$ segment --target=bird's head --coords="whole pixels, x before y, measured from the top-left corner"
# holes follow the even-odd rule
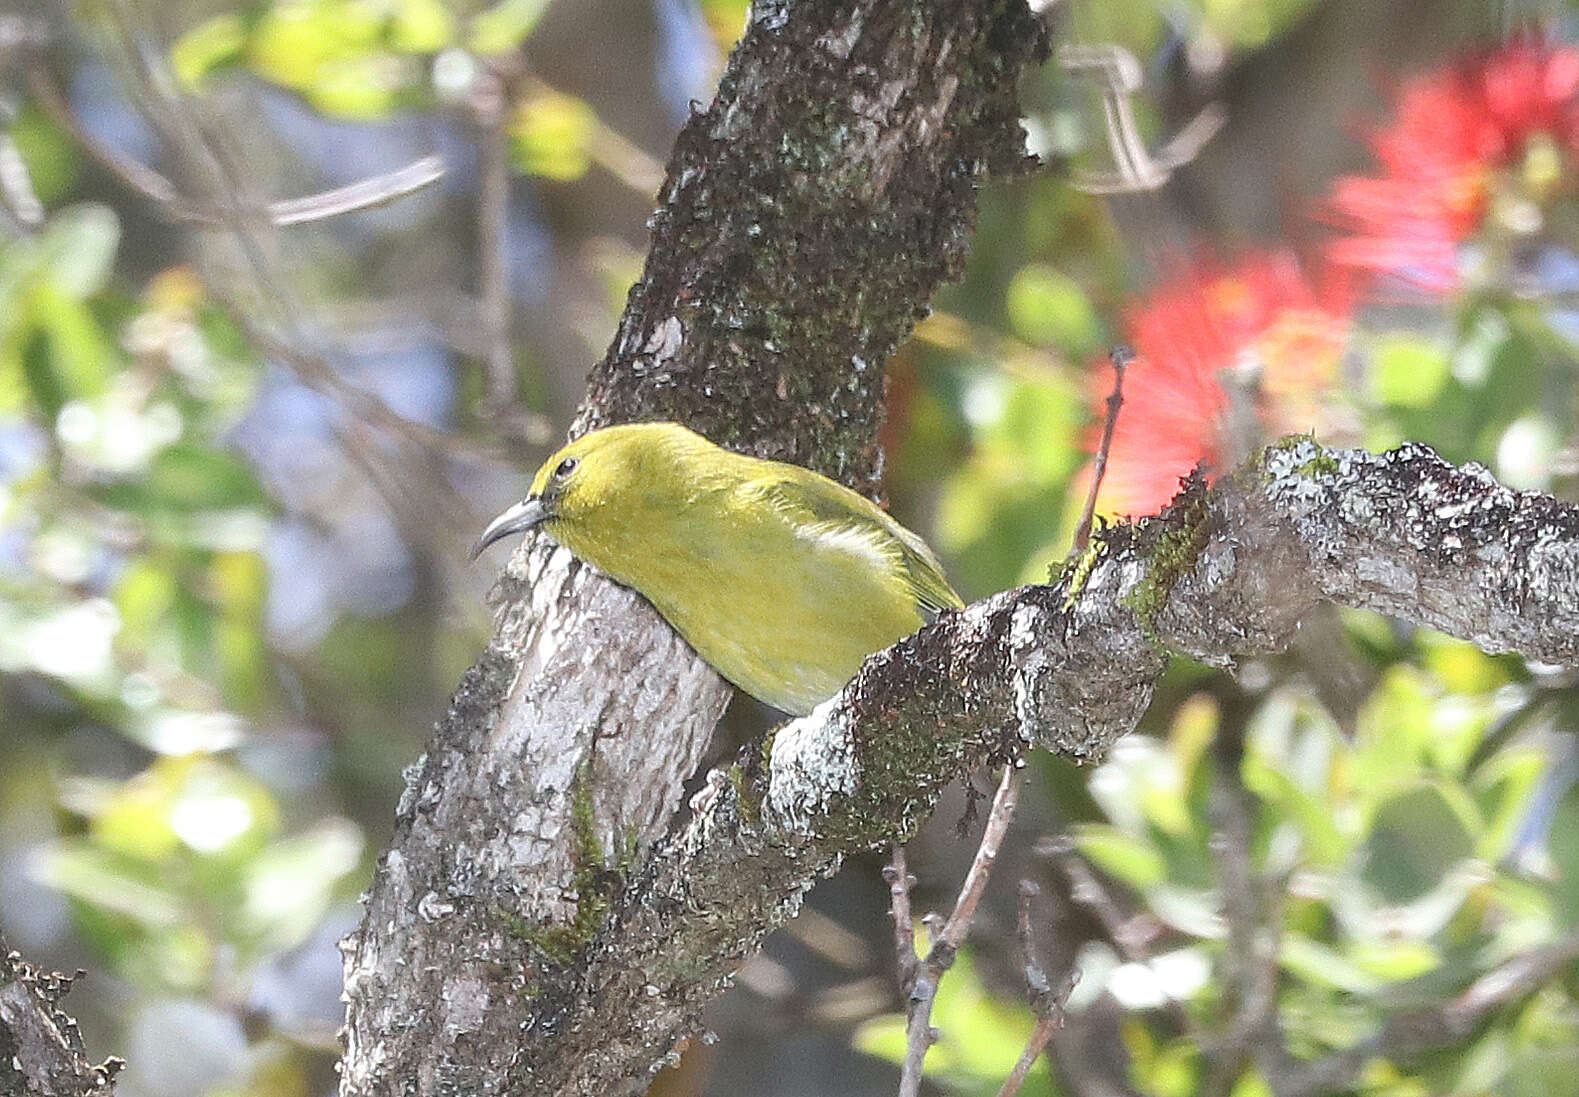
[[[543,526],[560,541],[589,522],[593,516],[652,488],[655,483],[673,479],[680,452],[710,443],[675,423],[643,423],[604,428],[584,435],[551,455],[537,471],[527,497],[489,522],[472,550],[473,559],[497,540]]]

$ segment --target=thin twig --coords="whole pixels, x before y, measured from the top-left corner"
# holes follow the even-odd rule
[[[1008,1077],[997,1092],[997,1097],[1012,1097],[1019,1092],[1031,1068],[1035,1063],[1056,1031],[1063,1027],[1063,1016],[1061,1010],[1058,1014],[1039,1017],[1025,1048]]]
[[[1125,370],[1135,356],[1134,350],[1124,345],[1117,345],[1110,350],[1109,357],[1114,373],[1114,387],[1106,402],[1106,411],[1101,439],[1093,459],[1091,483],[1080,521],[1074,536],[1071,552],[1076,555],[1084,552],[1089,544],[1099,492],[1105,475],[1106,466],[1123,400],[1122,391]]]
[[[907,1027],[907,1049],[901,1072],[900,1097],[915,1097],[919,1091],[925,1054],[938,1037],[930,1022],[932,1008],[942,976],[947,971],[964,941],[1016,807],[1023,776],[1021,769],[1011,760],[1006,766],[996,793],[979,846],[950,916],[939,926],[935,914],[927,919],[928,928],[934,930],[928,955],[920,967],[909,995],[910,1009]]]
[[[1097,919],[1107,940],[1126,963],[1148,964],[1154,959],[1154,947],[1167,932],[1167,927],[1154,915],[1146,911],[1127,909],[1112,893],[1068,835],[1038,841],[1034,853],[1048,860],[1067,882],[1065,898]],[[1164,1006],[1176,1027],[1198,1045],[1204,1046],[1209,1040],[1197,1021],[1178,999],[1169,995]]]
[[[292,368],[307,386],[343,401],[352,410],[384,428],[406,436],[440,454],[496,461],[501,456],[398,414],[378,396],[347,381],[320,356],[297,345],[296,341],[273,336],[233,297],[210,286],[211,292],[241,325],[254,345]],[[53,121],[67,130],[88,155],[126,186],[157,207],[167,219],[204,225],[237,228],[242,203],[231,203],[228,212],[204,211],[200,204],[184,197],[164,175],[103,145],[82,124],[53,83],[40,57],[30,57],[27,66],[28,82],[36,100]],[[428,156],[395,171],[317,194],[273,203],[267,207],[268,219],[277,226],[302,224],[386,204],[413,193],[441,178],[445,167],[440,157]],[[254,263],[261,275],[266,266],[259,252]],[[145,98],[157,93],[156,85],[144,88]],[[275,279],[268,278],[274,290],[284,290]],[[168,134],[174,127],[167,122],[160,128]]]
[[[587,150],[592,159],[631,190],[649,198],[657,193],[665,178],[664,164],[598,118]]]
[[[883,877],[890,887],[890,907],[894,933],[895,951],[899,984],[908,996],[914,985],[919,963],[915,950],[914,930],[909,893],[916,879],[908,873],[907,860],[902,844],[893,848],[891,863],[883,869]]]
[[[1031,880],[1022,880],[1020,884],[1017,932],[1024,960],[1024,970],[1033,1010],[1038,1019],[1026,1046],[1010,1074],[998,1091],[997,1097],[1014,1097],[1054,1033],[1064,1026],[1064,1007],[1079,978],[1079,971],[1072,969],[1057,987],[1053,985],[1037,956],[1032,929],[1031,904],[1040,891]]]
[[[155,207],[160,216],[173,223],[189,223],[211,228],[227,228],[236,216],[248,213],[243,207],[233,212],[211,208],[182,194],[175,184],[158,171],[102,142],[84,126],[54,83],[41,57],[31,55],[25,65],[28,85],[35,101],[51,120],[69,133],[76,144],[105,172]],[[431,154],[388,173],[362,179],[345,186],[296,198],[271,202],[251,212],[279,228],[310,223],[386,205],[420,191],[443,177],[446,168],[441,157]]]
[[[1040,893],[1040,889],[1032,880],[1022,879],[1019,886],[1019,900],[1017,914],[1017,935],[1021,950],[1026,981],[1033,1005],[1039,1013],[1049,1012],[1046,997],[1052,993],[1051,983],[1038,957],[1035,946],[1031,914],[1031,903]]]
[[[1227,927],[1223,982],[1234,1009],[1221,1035],[1203,1049],[1208,1073],[1200,1091],[1205,1095],[1229,1093],[1248,1060],[1281,1064],[1282,1035],[1277,1022],[1277,942],[1279,929],[1264,899],[1266,891],[1256,873],[1252,853],[1253,805],[1242,778],[1246,708],[1249,702],[1236,694],[1237,702],[1226,703],[1213,745],[1216,763],[1213,769],[1208,809],[1213,828],[1212,843],[1223,919]]]
[[[338,188],[299,198],[273,202],[266,206],[270,222],[276,226],[284,227],[320,221],[384,206],[409,196],[439,181],[445,175],[445,163],[439,155],[428,155],[394,171],[366,178]]]
[[[1036,855],[1050,859],[1068,881],[1069,900],[1096,918],[1108,940],[1127,963],[1148,963],[1153,957],[1152,946],[1165,931],[1163,924],[1150,913],[1126,910],[1092,869],[1067,836],[1038,841],[1035,849]]]
[[[1109,148],[1116,164],[1115,172],[1080,172],[1075,186],[1094,194],[1130,193],[1156,190],[1166,183],[1173,172],[1193,158],[1226,121],[1226,113],[1218,104],[1208,104],[1154,155],[1147,151],[1136,122],[1132,96],[1143,87],[1143,70],[1132,52],[1113,43],[1088,44],[1067,44],[1058,51],[1060,65],[1073,75],[1092,79],[1099,85]]]
[[[131,71],[153,124],[167,142],[186,151],[197,163],[206,159],[213,187],[223,197],[213,205],[223,216],[223,225],[235,239],[285,335],[276,336],[234,297],[210,282],[210,291],[241,325],[253,343],[291,367],[304,384],[339,400],[357,415],[446,457],[456,453],[458,439],[395,413],[380,397],[344,379],[315,348],[318,340],[310,337],[300,301],[270,260],[257,224],[244,216],[244,171],[220,139],[205,132],[187,103],[141,47],[126,10],[126,0],[113,0],[105,6],[131,64]],[[343,187],[333,203],[348,206],[374,201],[390,191],[410,187],[433,173],[419,164],[420,170],[397,172],[395,183],[382,176],[383,183],[347,194]],[[398,495],[389,494],[380,480],[374,480],[394,510],[402,504]],[[294,211],[298,217],[310,211],[311,203]]]
[[[998,787],[977,852],[955,905],[931,951],[935,952],[941,947],[953,954],[962,946],[1017,805],[1018,797],[1023,780],[1023,769],[1011,761],[1006,766]]]
[[[190,220],[190,207],[173,184],[159,172],[119,152],[101,141],[82,124],[65,98],[55,85],[41,56],[28,56],[25,67],[29,88],[36,103],[52,121],[66,131],[83,151],[112,177],[156,207],[162,215],[172,220]]]
[[[306,386],[337,401],[353,413],[369,422],[446,458],[488,463],[503,461],[506,455],[496,449],[435,428],[397,412],[378,395],[350,381],[321,356],[273,333],[253,318],[240,302],[220,292],[214,292],[215,299],[241,328],[250,343],[268,356],[289,367]]]

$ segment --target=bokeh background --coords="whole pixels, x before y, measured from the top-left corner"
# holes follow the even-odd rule
[[[305,1097],[332,1091],[342,936],[388,830],[402,775],[491,626],[485,596],[500,558],[466,564],[467,544],[559,440],[636,274],[666,151],[694,103],[705,103],[747,14],[742,0],[20,0],[0,13],[0,929],[30,960],[90,972],[69,998],[92,1053],[124,1055],[126,1097]],[[1065,0],[1047,7],[1067,52],[1026,83],[1028,140],[1048,169],[985,189],[971,266],[889,364],[888,491],[894,512],[933,541],[967,599],[1046,577],[1069,550],[1114,342],[1135,346],[1102,512],[1154,513],[1197,460],[1219,469],[1286,430],[1374,448],[1418,439],[1517,486],[1573,496],[1579,484],[1579,54],[1579,19],[1567,4],[1458,0]],[[1573,936],[1579,915],[1579,698],[1572,675],[1347,611],[1313,621],[1297,651],[1222,674],[1180,663],[1141,730],[1087,770],[1040,755],[974,940],[943,985],[930,1070],[939,1093],[994,1094],[1032,1029],[1015,929],[1018,880],[1042,887],[1032,912],[1047,967],[1080,972],[1056,1069],[1038,1065],[1023,1093],[1261,1096],[1272,1089],[1244,1058],[1216,1054],[1260,963],[1290,1052],[1313,1060],[1379,1032],[1386,1017],[1444,1002],[1508,959]],[[850,863],[743,973],[661,1093],[774,1096],[891,1094],[904,1041],[884,885],[875,858]],[[1579,973],[1570,968],[1444,1049],[1376,1058],[1334,1093],[1579,1094]],[[976,845],[970,808],[988,779],[950,797],[909,851],[918,911],[948,905]],[[1221,865],[1236,857],[1252,870],[1254,909],[1225,917]],[[338,216],[319,195],[372,178],[390,201]],[[765,715],[739,705],[730,726],[746,735]]]

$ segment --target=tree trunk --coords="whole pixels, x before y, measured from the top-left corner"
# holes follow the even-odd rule
[[[803,0],[758,2],[711,105],[680,134],[654,221],[651,252],[606,358],[595,368],[576,431],[627,420],[678,419],[728,447],[805,464],[874,495],[881,481],[882,365],[964,257],[982,177],[1026,167],[1015,86],[1021,71],[1047,56],[1046,31],[1019,0]],[[347,1015],[343,1094],[615,1093],[638,1086],[694,1027],[696,1011],[726,973],[704,956],[672,958],[696,964],[696,983],[673,990],[642,984],[621,1025],[600,1031],[563,1012],[565,992],[673,817],[683,783],[694,774],[730,691],[641,599],[541,542],[517,552],[502,580],[498,635],[461,684],[422,761],[410,770],[392,844],[376,871],[363,928],[345,942]]]

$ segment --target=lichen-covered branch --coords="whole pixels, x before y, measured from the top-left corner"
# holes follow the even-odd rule
[[[114,1092],[113,1080],[122,1063],[114,1058],[96,1066],[88,1060],[75,1023],[57,1004],[71,986],[74,977],[40,972],[0,940],[0,1094],[34,1097],[107,1097]]]
[[[623,420],[675,418],[736,449],[799,461],[873,494],[878,486],[883,361],[907,335],[939,283],[963,264],[981,179],[1025,164],[1015,83],[1022,70],[1046,58],[1046,33],[1020,0],[760,0],[710,107],[694,116],[679,137],[653,222],[652,250],[606,357],[595,369],[576,431]],[[622,1079],[641,1077],[672,1044],[676,1025],[638,1041],[614,1073],[582,1073],[575,1090],[563,1082],[582,1049],[545,1019],[551,980],[596,934],[677,809],[683,784],[696,773],[729,690],[640,598],[543,543],[516,554],[502,582],[498,635],[464,679],[423,760],[411,769],[392,844],[373,878],[364,927],[345,942],[347,1019],[341,1091],[348,1095],[607,1092]]]
[[[1171,650],[1219,665],[1286,646],[1305,615],[1324,600],[1375,608],[1473,640],[1490,651],[1516,650],[1547,661],[1579,665],[1579,509],[1545,496],[1507,491],[1479,470],[1453,468],[1421,446],[1383,454],[1325,450],[1306,438],[1279,445],[1214,489],[1195,482],[1161,518],[1103,531],[1085,558],[1053,584],[1004,592],[942,619],[872,659],[840,696],[780,729],[765,752],[750,752],[731,770],[713,772],[686,822],[611,905],[608,925],[566,967],[544,978],[519,1050],[518,1066],[544,1093],[594,1093],[642,1071],[697,1025],[700,1009],[767,934],[793,914],[806,890],[848,855],[908,837],[948,782],[988,761],[1013,758],[1034,742],[1080,760],[1098,758],[1140,719]]]

